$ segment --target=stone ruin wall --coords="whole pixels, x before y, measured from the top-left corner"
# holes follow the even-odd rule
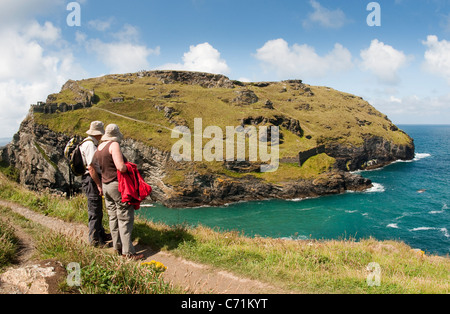
[[[63,103],[57,104],[59,103],[53,103],[49,104],[41,102],[39,102],[35,105],[31,105],[31,109],[33,113],[53,114],[59,112],[66,112],[71,111],[88,108],[92,107],[92,103],[90,102],[85,103],[69,104]]]

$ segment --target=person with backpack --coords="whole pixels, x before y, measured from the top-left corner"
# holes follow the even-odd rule
[[[126,174],[128,171],[126,164],[127,161],[123,154],[119,143],[123,140],[123,136],[119,128],[116,124],[109,124],[105,130],[105,134],[101,139],[102,143],[99,146],[94,156],[93,167],[97,173],[101,173],[102,179],[102,187],[109,218],[109,222],[114,248],[118,254],[136,260],[144,259],[144,254],[136,254],[136,250],[132,243],[132,232],[134,225],[134,220],[135,210],[134,206],[122,201],[122,196],[119,190],[118,173]]]
[[[104,125],[101,121],[95,121],[91,123],[90,128],[86,133],[89,136],[82,141],[79,147],[85,169],[85,171],[82,177],[82,189],[88,200],[88,210],[89,240],[90,244],[96,247],[106,247],[106,242],[112,239],[111,235],[106,233],[102,225],[103,215],[103,204],[102,195],[103,195],[101,178],[94,170],[92,164],[95,152],[103,135],[105,134]]]

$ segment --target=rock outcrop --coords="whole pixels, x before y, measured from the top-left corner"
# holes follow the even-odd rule
[[[345,145],[334,143],[328,143],[326,146],[326,153],[330,156],[336,158],[336,167],[341,170],[349,171],[364,170],[382,167],[396,160],[410,160],[414,158],[415,152],[414,145],[398,145],[378,136],[367,135],[363,138],[364,142],[362,146]]]
[[[223,75],[200,72],[182,71],[172,71],[168,70],[164,71],[162,70],[160,71],[145,71],[139,72],[138,76],[142,77],[149,76],[158,78],[163,84],[171,84],[175,82],[185,83],[191,85],[199,85],[206,88],[234,88],[234,84],[229,78]]]

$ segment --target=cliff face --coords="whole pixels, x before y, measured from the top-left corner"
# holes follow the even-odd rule
[[[64,135],[55,133],[40,125],[36,125],[31,114],[22,122],[19,132],[15,134],[12,142],[2,149],[0,155],[3,162],[16,168],[19,174],[19,182],[28,187],[34,190],[47,190],[63,192],[67,190],[68,186],[68,174],[68,165],[61,154],[64,150],[65,144],[70,138]]]
[[[360,146],[349,146],[336,143],[329,143],[326,147],[326,153],[336,159],[336,168],[346,171],[354,171],[363,169],[365,170],[377,168],[384,166],[396,160],[410,160],[414,158],[415,154],[415,150],[413,141],[409,144],[396,144],[381,137],[377,136],[365,135],[363,144]]]
[[[398,159],[407,160],[414,158],[414,142],[383,115],[358,97],[325,88],[308,86],[297,80],[281,82],[243,83],[230,80],[224,76],[205,73],[166,71],[153,71],[111,76],[77,82],[69,81],[70,90],[94,90],[98,102],[91,107],[68,112],[44,113],[30,111],[10,145],[0,150],[0,162],[17,168],[20,182],[31,189],[38,190],[48,189],[62,194],[67,193],[69,186],[69,169],[63,153],[66,144],[75,134],[83,138],[91,120],[102,120],[105,124],[114,123],[119,125],[126,138],[121,145],[128,160],[137,164],[143,177],[153,188],[151,199],[170,207],[184,207],[204,205],[216,205],[245,200],[270,199],[291,199],[341,193],[347,190],[363,190],[371,187],[371,181],[349,171],[380,167]],[[202,117],[207,125],[228,126],[278,126],[280,130],[280,168],[274,175],[257,173],[261,162],[175,162],[169,151],[174,142],[169,131],[178,124],[192,128],[192,121],[197,117]],[[60,94],[50,95],[53,102],[66,101],[70,94],[64,87]],[[79,178],[74,187],[80,187]],[[117,97],[121,99],[120,103],[114,102]]]

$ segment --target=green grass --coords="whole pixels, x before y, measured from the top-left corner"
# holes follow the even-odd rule
[[[80,241],[75,241],[59,234],[50,232],[46,236],[39,239],[37,248],[40,253],[42,259],[57,259],[66,266],[72,263],[78,263],[80,270],[81,286],[69,287],[67,283],[61,285],[65,291],[74,292],[85,294],[169,294],[178,292],[168,284],[164,282],[161,275],[163,273],[154,267],[149,267],[91,247],[84,244]]]
[[[370,294],[374,293],[389,294],[446,294],[450,293],[450,259],[426,254],[412,250],[407,244],[395,241],[378,241],[371,238],[358,241],[349,239],[322,241],[318,240],[286,240],[256,237],[252,238],[245,237],[238,231],[224,233],[201,226],[194,228],[181,225],[172,227],[162,224],[137,219],[133,235],[140,243],[149,245],[156,250],[163,250],[190,260],[212,265],[237,274],[266,282],[294,292],[307,293],[331,293]],[[135,285],[134,281],[142,269],[129,269],[132,278],[126,284],[125,290],[117,290],[114,284],[107,284],[112,277],[111,269],[118,267],[112,259],[97,267],[93,263],[89,247],[67,243],[68,239],[50,236],[45,232],[45,248],[39,250],[45,253],[45,257],[56,256],[67,262],[76,257],[86,271],[96,273],[84,292],[91,293],[126,292],[129,286]],[[77,213],[86,211],[86,205],[77,198],[70,200],[38,194],[24,189],[0,174],[0,198],[11,200],[48,215],[79,222],[86,223],[87,220]],[[381,285],[370,287],[366,281],[371,272],[366,268],[373,262],[381,266]]]
[[[255,279],[264,280],[290,290],[303,293],[431,293],[449,293],[450,260],[434,256],[426,256],[417,253],[403,243],[391,241],[378,241],[371,239],[356,241],[349,239],[337,241],[295,241],[259,238],[249,239],[236,232],[219,233],[207,228],[199,227],[190,232],[195,240],[182,242],[174,252],[184,257],[226,269]],[[381,286],[368,287],[366,280],[369,274],[367,267],[373,261],[381,266]]]
[[[13,227],[7,222],[0,220],[0,271],[13,262],[18,249],[18,241],[15,235],[15,231]]]

